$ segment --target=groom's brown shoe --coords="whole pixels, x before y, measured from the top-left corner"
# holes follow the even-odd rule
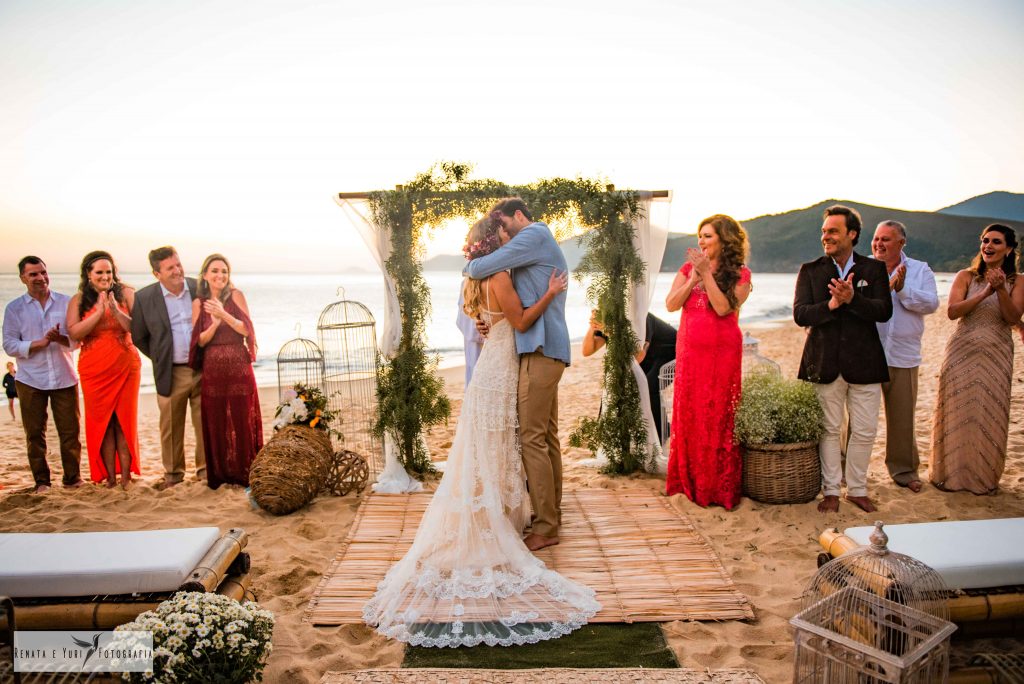
[[[536,551],[546,547],[559,544],[559,537],[547,537],[537,534],[530,534],[523,540],[525,544],[530,551]]]

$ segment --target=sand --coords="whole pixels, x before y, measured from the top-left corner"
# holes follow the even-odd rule
[[[21,425],[0,412],[0,531],[38,532],[124,530],[210,525],[244,527],[249,533],[254,588],[262,605],[275,613],[274,651],[266,669],[266,682],[313,682],[330,670],[400,666],[403,645],[383,639],[364,626],[315,628],[301,621],[309,598],[346,534],[360,502],[359,496],[322,497],[302,511],[280,518],[252,508],[241,488],[227,485],[214,492],[195,480],[165,492],[151,486],[162,478],[155,395],[140,397],[139,432],[143,474],[141,484],[128,493],[91,486],[70,492],[58,487],[43,495],[30,494],[32,480],[27,466]],[[734,512],[700,508],[678,495],[670,502],[689,516],[713,546],[740,590],[752,599],[757,617],[754,622],[668,623],[662,627],[684,668],[751,668],[769,683],[791,679],[792,641],[788,620],[797,611],[800,593],[816,570],[817,536],[823,528],[870,524],[877,519],[892,523],[1024,516],[1024,347],[1015,335],[1016,343],[1008,459],[998,495],[945,494],[928,485],[917,495],[890,482],[884,466],[884,419],[880,425],[869,473],[869,490],[880,511],[869,515],[844,502],[837,514],[819,515],[814,504],[771,506],[744,499]],[[577,351],[560,387],[560,429],[564,445],[577,417],[596,415],[599,405],[601,354],[584,360]],[[946,340],[955,326],[941,313],[927,318],[916,433],[926,463],[938,373]],[[564,447],[565,487],[647,487],[660,492],[664,480],[648,475],[612,478],[576,464],[592,456],[587,450]],[[786,376],[795,376],[804,332],[788,323],[757,330],[762,354],[777,361]],[[970,653],[1024,648],[1023,642],[1005,639],[957,644],[955,659],[962,662]],[[436,458],[443,459],[455,430],[455,419],[432,431],[427,441]],[[443,371],[456,417],[461,405],[463,370],[457,367]],[[276,403],[276,387],[260,390],[266,432]],[[55,482],[59,482],[59,456],[50,453]],[[51,451],[57,435],[50,434]]]

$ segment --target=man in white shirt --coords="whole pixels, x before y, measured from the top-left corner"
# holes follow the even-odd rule
[[[938,309],[938,297],[935,277],[927,263],[907,257],[903,250],[906,243],[906,227],[898,221],[887,220],[878,224],[872,242],[872,253],[876,259],[885,263],[890,279],[893,314],[891,319],[877,324],[889,368],[890,381],[882,384],[887,427],[886,440],[886,464],[891,477],[898,484],[916,493],[922,489],[922,483],[918,474],[919,456],[915,433],[915,414],[918,390],[918,371],[921,361],[921,341],[924,330],[924,316]]]
[[[64,488],[76,488],[82,485],[80,474],[80,415],[78,399],[78,378],[72,359],[72,344],[67,335],[66,315],[70,297],[51,291],[45,263],[36,256],[25,256],[18,264],[20,277],[28,292],[6,305],[2,329],[3,349],[8,356],[18,359],[16,389],[21,408],[29,461],[37,494],[49,491],[51,484],[46,441],[47,403],[52,409],[60,444]]]
[[[187,410],[191,406],[191,418],[196,440],[195,457],[196,475],[201,480],[205,479],[205,454],[202,435],[201,414],[201,375],[187,365],[192,332],[192,303],[196,290],[196,280],[185,277],[178,255],[172,246],[155,248],[149,254],[149,261],[157,282],[139,290],[135,296],[131,329],[134,345],[152,360],[160,419],[161,451],[165,474],[162,487],[171,487],[183,481],[187,470],[184,449],[184,436]]]

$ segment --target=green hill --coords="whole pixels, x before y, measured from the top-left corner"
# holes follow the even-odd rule
[[[1024,221],[1024,194],[1001,191],[997,191],[974,197],[959,203],[939,210],[939,213],[975,217],[995,217],[1008,221]]]
[[[801,264],[821,256],[820,231],[823,209],[837,203],[857,208],[863,218],[865,230],[856,248],[861,254],[870,255],[870,240],[876,225],[883,220],[894,219],[906,224],[908,232],[907,255],[929,262],[934,271],[955,271],[965,267],[977,252],[979,232],[986,224],[1002,220],[1021,234],[1024,229],[1024,222],[982,217],[969,217],[936,212],[910,211],[881,207],[845,200],[827,200],[810,207],[742,221],[748,233],[751,245],[750,269],[763,272],[796,272]],[[696,246],[696,235],[670,236],[661,271],[677,271],[684,261],[686,247]]]

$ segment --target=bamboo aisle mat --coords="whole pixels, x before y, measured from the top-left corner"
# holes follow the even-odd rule
[[[673,509],[665,498],[644,489],[595,489],[565,490],[563,497],[563,522],[559,545],[541,550],[537,555],[553,570],[594,589],[603,608],[590,622],[664,622],[678,620],[753,619],[751,602],[737,590],[717,556],[686,517]],[[406,495],[369,495],[362,503],[346,539],[310,601],[303,620],[318,625],[362,624],[362,606],[369,600],[390,566],[403,556],[412,543],[418,524],[432,496],[431,492]]]
[[[760,677],[748,670],[730,669],[707,671],[684,669],[623,668],[617,669],[576,669],[555,668],[549,669],[498,670],[470,669],[384,669],[336,672],[326,672],[319,684],[516,684],[525,683],[548,684],[626,684],[654,683],[675,684],[723,684],[730,683],[753,684],[765,684]]]

